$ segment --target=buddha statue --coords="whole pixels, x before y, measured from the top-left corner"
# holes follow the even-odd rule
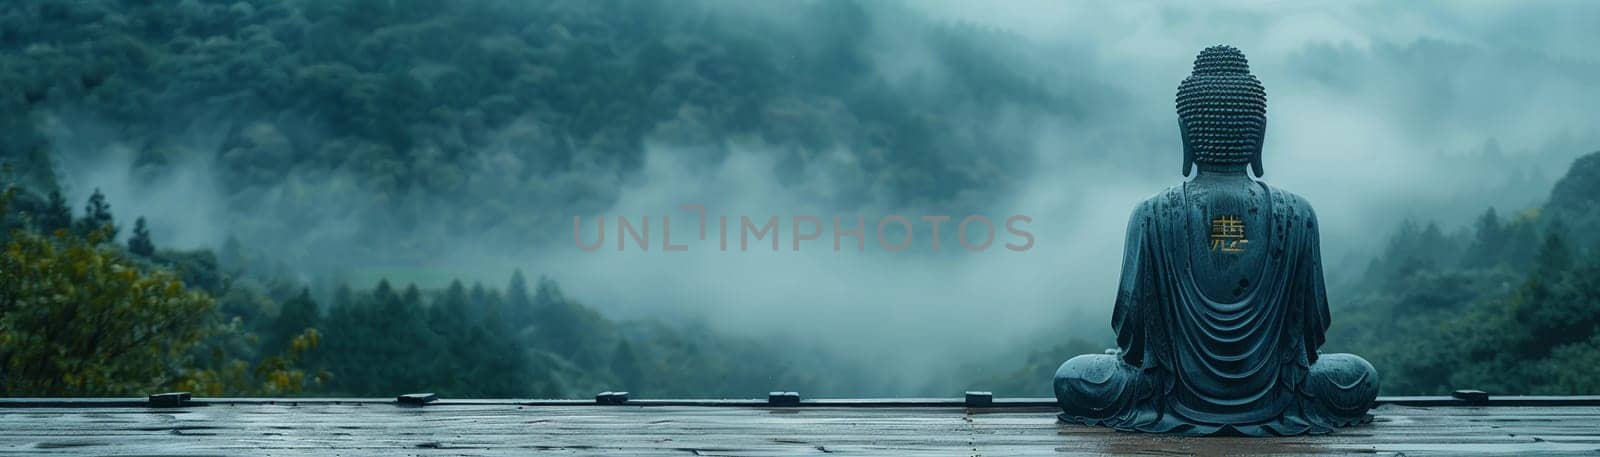
[[[1219,434],[1260,436],[1331,432],[1334,428],[1367,422],[1380,382],[1372,365],[1354,354],[1319,354],[1330,320],[1320,256],[1318,222],[1310,204],[1295,194],[1264,184],[1261,154],[1265,128],[1265,92],[1240,51],[1227,45],[1205,48],[1195,60],[1192,74],[1180,83],[1176,99],[1187,180],[1140,203],[1128,223],[1121,277],[1111,320],[1118,347],[1103,354],[1082,355],[1064,362],[1055,374],[1054,389],[1065,422],[1114,427],[1118,430],[1195,435]]]

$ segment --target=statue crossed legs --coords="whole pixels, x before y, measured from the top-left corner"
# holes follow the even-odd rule
[[[1143,201],[1129,219],[1120,287],[1111,317],[1118,347],[1107,354],[1082,355],[1065,362],[1055,374],[1054,389],[1065,422],[1107,426],[1130,431],[1193,434],[1289,435],[1330,432],[1335,428],[1365,422],[1378,391],[1379,377],[1369,362],[1353,354],[1320,354],[1330,320],[1321,265],[1318,221],[1311,205],[1299,196],[1250,177],[1262,175],[1261,148],[1265,130],[1265,93],[1237,48],[1218,46],[1205,49],[1195,60],[1194,73],[1179,86],[1177,105],[1184,152],[1184,175],[1199,170],[1193,178]]]
[[[1160,370],[1146,370],[1126,364],[1115,354],[1086,354],[1069,359],[1055,373],[1054,391],[1063,409],[1060,419],[1065,422],[1109,426],[1128,431],[1202,435],[1233,434],[1260,436],[1329,432],[1334,428],[1368,422],[1371,418],[1368,413],[1377,391],[1376,371],[1367,361],[1358,356],[1340,353],[1323,355],[1311,365],[1303,384],[1290,390],[1296,397],[1279,405],[1276,413],[1260,419],[1231,424],[1227,419],[1196,414],[1192,417],[1160,417],[1161,406],[1153,403],[1172,398],[1165,395],[1176,380],[1171,372]],[[1199,408],[1182,408],[1191,412]]]

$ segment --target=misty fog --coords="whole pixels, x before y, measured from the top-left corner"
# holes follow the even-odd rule
[[[233,147],[220,131],[237,130],[254,142],[250,154],[270,154],[279,136],[333,136],[314,120],[214,107],[160,113],[170,142],[191,151],[156,169],[141,166],[133,146],[95,113],[67,110],[50,113],[49,134],[67,201],[82,202],[97,188],[106,191],[121,219],[145,215],[160,246],[218,249],[238,237],[324,295],[341,280],[367,288],[380,277],[439,288],[455,277],[499,283],[515,268],[558,280],[566,293],[612,317],[707,322],[720,331],[829,351],[868,367],[896,393],[919,393],[962,364],[1019,357],[1026,346],[1077,338],[1109,344],[1109,318],[1128,214],[1140,200],[1183,180],[1173,97],[1199,49],[1220,43],[1244,50],[1269,96],[1264,181],[1305,196],[1318,210],[1333,306],[1394,228],[1405,220],[1437,220],[1456,230],[1490,206],[1508,214],[1540,205],[1571,160],[1600,144],[1600,58],[1590,47],[1600,41],[1600,4],[1581,2],[1498,3],[1442,2],[1302,4],[1270,1],[1197,5],[1161,2],[938,1],[864,3],[851,29],[823,17],[791,13],[797,3],[680,2],[661,21],[698,20],[768,30],[777,61],[846,40],[865,67],[842,81],[893,93],[885,110],[952,117],[957,128],[929,133],[931,142],[968,146],[959,151],[896,151],[804,142],[748,135],[720,136],[695,124],[701,115],[691,106],[646,132],[635,162],[575,154],[549,170],[534,165],[573,140],[560,125],[524,116],[478,146],[454,196],[402,191],[374,197],[373,185],[344,168],[297,167],[270,181],[243,183],[216,168]],[[694,239],[698,226],[685,204],[705,205],[709,217],[779,217],[780,250],[755,242],[747,252]],[[1035,244],[1024,252],[1009,251],[1003,226],[989,250],[966,252],[952,238],[957,220],[982,213],[1000,226],[1009,215],[1027,215]],[[866,219],[867,250],[832,251],[830,227],[795,253],[789,223],[794,215]],[[538,222],[512,225],[455,218],[443,208],[475,204],[454,199],[504,188],[523,189],[497,212],[527,214]],[[906,216],[919,230],[910,249],[891,253],[875,246],[875,222],[891,213]],[[615,250],[618,217],[651,218],[652,249]],[[586,253],[572,241],[572,217],[581,217],[591,237],[595,217],[610,217],[605,248]],[[895,163],[889,156],[938,169],[920,178],[891,180],[862,163]],[[931,252],[922,215],[948,215],[939,252]],[[840,108],[825,127],[871,139],[874,132],[852,126],[853,114]],[[671,216],[673,243],[689,245],[682,253],[661,251],[660,217]],[[989,63],[992,80],[973,81],[971,62]],[[980,90],[990,84],[1024,87],[998,96]],[[953,45],[983,58],[951,59]],[[256,121],[271,121],[276,129],[250,129]]]

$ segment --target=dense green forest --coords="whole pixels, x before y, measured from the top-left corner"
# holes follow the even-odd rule
[[[397,274],[369,267],[413,264],[457,251],[466,237],[504,251],[562,241],[567,217],[609,209],[655,147],[713,164],[753,144],[775,155],[777,180],[796,183],[826,173],[831,192],[801,195],[844,211],[870,205],[968,210],[994,203],[1034,167],[1029,127],[1002,127],[1022,111],[1069,130],[1089,116],[1124,115],[1129,95],[1086,77],[1021,62],[1074,62],[999,31],[920,20],[894,3],[804,2],[773,15],[761,3],[593,1],[251,0],[19,1],[0,9],[0,245],[0,395],[114,395],[178,389],[213,394],[384,396],[421,390],[456,396],[581,397],[616,388],[657,397],[756,396],[776,388],[821,395],[952,394],[962,386],[1011,394],[1048,395],[1050,375],[1062,360],[1109,346],[1101,335],[1059,331],[1022,343],[1011,355],[932,369],[946,379],[908,390],[869,364],[790,342],[740,336],[693,321],[609,317],[557,285],[558,264],[495,272],[493,282],[476,270]],[[1521,393],[1600,393],[1600,202],[1600,155],[1576,161],[1541,208],[1487,208],[1472,226],[1421,220],[1400,225],[1363,271],[1338,276],[1328,350],[1361,353],[1383,372],[1385,394],[1439,393],[1458,388]],[[179,191],[166,218],[122,209],[160,196],[96,191],[74,202],[65,176],[77,176],[78,194],[98,186],[99,166],[124,168],[140,182],[181,182],[185,172],[202,172],[218,186]],[[881,56],[857,43],[888,38],[913,43],[942,71],[907,70],[891,82]],[[1137,125],[1083,134],[1094,151],[1159,142]],[[1465,52],[1457,47],[1427,43],[1382,54],[1416,66]],[[1360,57],[1348,48],[1315,48],[1310,60],[1334,67]],[[1516,179],[1488,184],[1524,192],[1541,182],[1516,167]],[[1359,75],[1310,66],[1338,86],[1357,86]],[[1510,169],[1496,144],[1493,155],[1468,165],[1491,171]],[[179,230],[203,234],[176,249],[156,241]],[[1113,161],[1143,168],[1145,157],[1130,153]]]
[[[218,271],[213,253],[155,250],[140,219],[124,246],[111,242],[119,228],[103,195],[93,195],[79,218],[55,192],[42,199],[13,185],[0,200],[8,233],[0,276],[0,354],[5,357],[7,394],[75,393],[110,394],[181,388],[216,394],[293,393],[368,395],[422,389],[466,395],[530,397],[578,396],[610,386],[633,386],[644,394],[683,397],[736,393],[755,395],[775,384],[826,392],[865,378],[820,377],[822,365],[798,366],[792,356],[756,342],[649,323],[615,323],[563,295],[557,283],[542,278],[532,285],[517,271],[503,291],[455,282],[444,290],[425,293],[413,285],[399,290],[384,280],[369,292],[340,287],[329,306],[319,306],[305,289],[235,280]],[[1600,374],[1600,256],[1593,255],[1600,190],[1600,154],[1583,156],[1557,185],[1548,204],[1506,218],[1489,208],[1471,228],[1448,233],[1436,223],[1404,223],[1358,281],[1336,286],[1356,291],[1349,303],[1339,303],[1328,350],[1366,353],[1383,374],[1385,392],[1436,393],[1467,387],[1499,392],[1559,394],[1596,391]],[[1029,352],[1021,367],[969,366],[970,386],[1019,393],[1048,394],[1045,382],[1059,361],[1100,347],[1078,338]]]
[[[227,380],[196,389],[236,393],[281,389],[366,396],[421,389],[471,395],[576,396],[623,386],[650,396],[753,395],[776,388],[829,392],[842,385],[859,392],[876,384],[837,362],[799,348],[719,337],[693,323],[613,322],[563,295],[553,281],[516,276],[504,287],[452,284],[434,291],[346,273],[344,258],[380,265],[403,265],[451,251],[462,236],[528,246],[554,239],[567,215],[602,210],[616,198],[617,179],[640,166],[646,138],[712,158],[732,153],[719,138],[759,138],[794,163],[846,145],[854,153],[843,193],[881,195],[891,201],[954,200],[957,193],[997,189],[1021,164],[1008,154],[967,154],[1013,141],[928,109],[935,105],[982,112],[1001,98],[1057,111],[1072,107],[947,27],[908,27],[907,31],[947,44],[945,58],[972,70],[954,82],[966,90],[933,101],[873,77],[854,39],[873,27],[862,5],[844,1],[807,4],[797,14],[841,28],[824,39],[733,4],[606,2],[260,0],[256,1],[15,2],[0,14],[0,112],[8,179],[19,186],[7,224],[25,232],[9,240],[50,254],[12,259],[124,265],[145,281],[181,278],[195,334],[143,342],[167,352],[161,375],[138,385],[87,390],[11,384],[13,393],[112,393],[197,384],[190,371],[206,369]],[[203,167],[221,186],[180,196],[220,201],[226,221],[139,219],[133,234],[112,218],[106,202],[139,196],[99,195],[82,213],[69,209],[59,177],[74,165],[125,162],[136,179],[162,181],[176,171]],[[148,238],[150,229],[201,224],[227,227],[219,247],[199,250],[163,250]],[[34,279],[64,288],[39,271],[10,285],[14,306],[28,305]],[[34,321],[18,321],[11,344],[29,346],[71,335],[30,333]],[[283,378],[262,365],[280,366],[296,379],[270,387],[264,380]],[[56,368],[7,376],[55,376],[73,368]],[[107,302],[87,314],[145,305]],[[89,351],[77,341],[60,340],[61,345]],[[82,258],[52,258],[70,250]]]
[[[1340,286],[1354,293],[1338,311],[1328,350],[1365,353],[1384,375],[1385,391],[1436,393],[1465,388],[1508,393],[1568,394],[1600,391],[1600,254],[1597,219],[1600,214],[1600,156],[1599,152],[1580,157],[1556,184],[1546,205],[1502,215],[1491,207],[1471,227],[1449,232],[1434,223],[1406,223],[1390,238],[1387,248],[1371,262],[1364,276]]]
[[[161,179],[172,169],[203,165],[222,184],[220,205],[280,216],[232,220],[232,237],[271,239],[278,256],[302,269],[316,268],[330,251],[401,264],[451,249],[460,234],[529,245],[557,239],[567,214],[592,214],[611,205],[628,173],[641,166],[647,146],[678,147],[710,161],[733,153],[729,143],[744,138],[778,150],[780,164],[798,164],[841,150],[852,155],[835,177],[836,195],[869,195],[896,203],[957,200],[958,194],[996,192],[1024,166],[1019,139],[965,122],[973,116],[998,116],[1001,102],[1071,114],[1081,101],[1065,99],[984,46],[984,35],[932,24],[899,25],[907,35],[939,44],[939,58],[958,71],[942,83],[940,97],[922,97],[915,86],[894,86],[874,73],[858,40],[884,25],[853,1],[796,4],[794,21],[832,24],[832,33],[816,34],[738,3],[575,1],[262,0],[240,1],[26,1],[11,3],[0,15],[0,124],[7,127],[6,147],[38,190],[52,189],[49,162],[127,160],[135,175]],[[835,197],[839,206],[860,205],[851,198]],[[338,220],[337,230],[303,230],[327,225]]]
[[[5,216],[5,254],[0,264],[0,358],[3,362],[5,395],[138,393],[179,388],[209,394],[292,394],[378,395],[423,390],[466,396],[555,398],[581,396],[607,389],[631,389],[645,395],[695,397],[716,393],[755,396],[776,385],[827,392],[850,377],[822,378],[802,364],[806,358],[788,357],[761,342],[719,337],[702,329],[683,329],[650,322],[615,323],[564,295],[555,282],[541,278],[532,284],[518,271],[503,290],[454,282],[445,290],[422,292],[414,284],[400,289],[383,280],[368,292],[341,287],[327,306],[317,304],[308,291],[280,282],[262,284],[249,274],[233,275],[220,271],[213,252],[155,249],[140,218],[124,244],[113,241],[120,228],[105,197],[96,192],[79,217],[54,193],[43,199],[12,185],[0,200]]]

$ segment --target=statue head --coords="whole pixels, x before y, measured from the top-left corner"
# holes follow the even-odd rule
[[[1184,151],[1183,174],[1187,177],[1195,164],[1204,169],[1236,169],[1248,164],[1257,177],[1264,174],[1261,162],[1261,154],[1266,124],[1266,100],[1263,86],[1249,71],[1248,62],[1241,51],[1231,46],[1219,45],[1204,49],[1195,59],[1192,74],[1183,80],[1178,89],[1176,103]]]

